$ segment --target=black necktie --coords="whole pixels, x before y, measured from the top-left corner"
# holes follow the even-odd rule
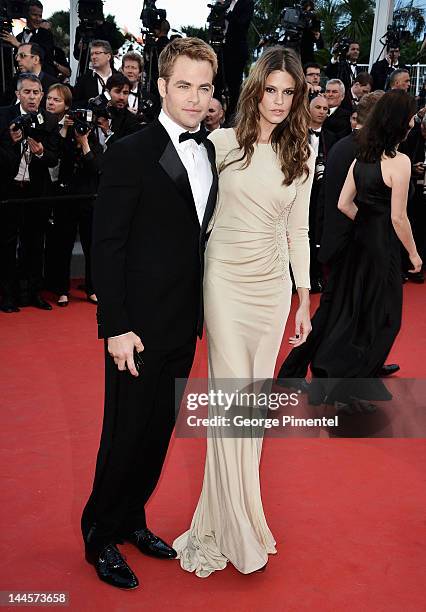
[[[320,131],[316,131],[310,128],[309,129],[309,134],[314,135],[319,138],[321,132]]]
[[[208,132],[204,129],[206,128],[201,127],[199,131],[193,132],[189,132],[189,131],[182,133],[179,137],[179,142],[183,142],[192,139],[199,145],[205,140],[208,134]]]

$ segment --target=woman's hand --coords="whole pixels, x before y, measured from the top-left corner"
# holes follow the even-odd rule
[[[312,328],[311,324],[310,315],[309,304],[301,304],[298,309],[296,313],[295,322],[295,336],[289,338],[289,343],[295,347],[299,346],[305,342]]]
[[[413,274],[421,271],[423,262],[417,252],[415,254],[409,255],[409,258],[413,266],[413,269],[408,270],[408,272]]]

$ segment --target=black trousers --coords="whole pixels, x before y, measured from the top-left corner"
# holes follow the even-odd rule
[[[194,357],[196,342],[195,338],[186,345],[167,351],[145,349],[143,353],[144,367],[138,378],[133,378],[128,371],[120,372],[105,348],[105,406],[103,427],[97,461],[93,489],[82,515],[82,531],[85,542],[92,527],[96,525],[95,536],[90,538],[90,547],[94,550],[101,550],[107,543],[120,541],[120,536],[132,530],[146,527],[145,506],[158,481],[175,422],[175,378],[188,378]]]
[[[46,244],[46,284],[59,295],[68,294],[70,287],[70,273],[72,254],[78,230],[85,259],[85,283],[87,295],[91,295],[94,291],[91,274],[91,252],[93,209],[93,201],[89,199],[64,201],[58,200],[53,207],[53,225],[49,227]],[[61,191],[57,191],[57,195],[61,195]]]
[[[15,202],[14,200],[30,198],[37,198],[40,194],[35,192],[33,186],[29,182],[22,185],[17,183],[11,186],[6,197],[11,200],[8,204],[0,205],[0,249],[1,283],[4,296],[9,297],[16,297],[18,290],[20,277],[26,282],[30,296],[41,289],[42,284],[44,261],[44,250],[46,227],[49,215],[49,205],[34,201],[26,203]],[[19,266],[18,268],[17,254],[18,238],[20,247],[19,252]]]

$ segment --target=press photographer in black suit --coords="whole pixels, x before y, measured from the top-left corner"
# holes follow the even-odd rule
[[[26,27],[16,37],[12,34],[1,32],[0,37],[5,41],[17,49],[23,43],[37,43],[43,50],[44,64],[43,69],[54,76],[55,75],[54,60],[54,41],[52,33],[46,29],[42,27],[43,4],[37,0],[30,0],[27,6]]]
[[[124,43],[124,37],[113,22],[102,19],[95,21],[93,30],[90,31],[90,41],[104,41],[108,43],[113,56]],[[74,58],[79,62],[77,74],[82,75],[88,71],[89,66],[90,52],[93,42],[88,42],[84,34],[84,28],[80,25],[76,27],[75,38],[75,42],[73,52]]]
[[[315,45],[317,50],[324,48],[324,42],[320,30],[320,21],[315,14],[315,8],[313,0],[304,0],[301,4],[303,10],[307,13],[311,14],[310,23],[309,27],[305,27],[302,31],[300,46],[300,55],[302,64],[314,61],[314,47]]]
[[[128,103],[129,111],[141,118],[142,113],[142,109],[141,105],[143,97],[142,92],[142,85],[144,62],[142,55],[134,51],[130,51],[123,56],[122,59],[121,72],[129,79],[131,86]]]
[[[159,118],[141,131],[115,143],[106,154],[94,218],[93,269],[95,288],[99,301],[98,314],[99,334],[105,341],[106,394],[104,422],[92,493],[83,513],[82,527],[87,559],[94,566],[100,579],[118,587],[130,589],[138,586],[138,581],[115,545],[124,539],[131,542],[144,554],[169,559],[176,556],[176,552],[147,528],[145,506],[157,483],[174,425],[175,405],[175,378],[187,378],[193,361],[197,333],[201,334],[203,325],[202,284],[206,230],[216,202],[217,182],[214,147],[210,141],[202,142],[203,135],[199,127],[207,112],[213,91],[212,84],[217,68],[216,54],[204,41],[192,38],[181,38],[170,43],[161,54],[159,86],[163,107]],[[139,374],[135,366],[134,351],[142,352],[144,364]]]
[[[385,90],[390,76],[395,70],[407,68],[404,64],[400,64],[399,57],[400,59],[400,48],[397,46],[387,46],[387,55],[381,60],[377,61],[372,65],[371,76],[373,79],[373,90]]]
[[[357,63],[360,53],[360,46],[358,42],[349,40],[347,48],[346,46],[340,54],[335,52],[337,45],[334,46],[332,50],[333,55],[330,61],[326,66],[325,73],[329,79],[340,79],[343,83],[345,87],[345,91],[349,92],[353,84],[355,78],[362,70]]]
[[[224,77],[229,93],[229,105],[226,111],[226,120],[229,121],[234,114],[238,99],[243,78],[244,69],[249,58],[248,35],[249,28],[254,12],[254,0],[232,0],[226,15],[226,32],[223,50],[224,73]],[[218,90],[215,95],[220,100],[223,83],[218,83],[219,92]],[[218,0],[223,4],[225,0]]]
[[[2,178],[4,182],[3,195],[9,202],[0,206],[0,263],[2,267],[1,280],[3,295],[1,310],[9,313],[18,311],[18,271],[16,257],[17,242],[19,235],[21,261],[24,278],[27,284],[27,294],[21,297],[21,306],[32,305],[45,310],[51,310],[51,306],[39,296],[42,280],[45,230],[49,212],[49,206],[42,202],[20,203],[13,200],[39,197],[48,193],[50,181],[49,167],[54,167],[58,161],[58,131],[56,118],[40,108],[43,93],[40,81],[34,74],[21,74],[18,80],[16,95],[20,103],[0,109],[0,141],[12,157],[11,172]],[[18,129],[15,123],[17,118],[31,113],[32,128]]]
[[[73,101],[74,108],[87,107],[88,100],[97,96],[104,92],[107,80],[116,70],[111,67],[113,52],[109,42],[102,40],[93,40],[90,47],[90,58],[92,69],[88,72],[81,74],[78,78],[74,90]]]
[[[335,135],[337,139],[347,136],[351,131],[350,119],[351,111],[344,107],[343,103],[345,98],[345,87],[340,79],[330,79],[326,84],[325,95],[328,101],[329,109],[329,113],[324,125],[324,127]]]

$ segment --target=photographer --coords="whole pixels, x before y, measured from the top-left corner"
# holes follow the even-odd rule
[[[68,82],[71,75],[71,69],[70,64],[63,49],[55,45],[53,49],[53,57],[54,75],[57,82]],[[47,20],[42,20],[40,27],[50,31],[52,26],[51,22]]]
[[[228,4],[229,7],[226,12],[226,18],[225,39],[223,49],[223,54],[224,74],[220,83],[220,78],[217,79],[218,90],[214,94],[221,102],[221,96],[225,83],[228,89],[229,95],[229,104],[226,110],[226,120],[229,121],[234,114],[238,99],[243,78],[244,69],[249,58],[248,37],[248,31],[254,12],[254,4],[253,0],[233,0],[229,3],[224,0],[218,0],[217,4]]]
[[[318,260],[318,251],[319,245],[317,225],[318,211],[318,203],[323,180],[324,169],[328,156],[329,151],[337,140],[337,136],[327,129],[324,125],[328,115],[329,107],[328,101],[325,95],[319,94],[312,99],[309,106],[310,117],[309,132],[309,142],[315,154],[315,171],[310,198],[309,215],[310,257],[310,275],[311,293],[318,293],[322,292],[324,284],[322,272],[322,267]]]
[[[109,102],[105,96],[95,111],[97,115],[97,120],[99,141],[105,150],[110,147],[112,143],[123,137],[139,131],[142,127],[133,113],[128,110],[128,101],[131,85],[129,80],[124,74],[117,72],[109,78],[106,84],[106,91],[109,98]],[[92,99],[92,104],[97,101]]]
[[[108,43],[110,49],[111,57],[116,54],[118,50],[122,45],[125,39],[114,23],[103,19],[96,19],[93,23],[85,24],[77,26],[75,34],[75,42],[73,52],[74,57],[79,63],[77,74],[81,76],[89,69],[90,50],[93,46],[93,42],[98,41],[104,41]]]
[[[96,298],[91,279],[91,245],[93,202],[94,197],[97,192],[99,169],[102,153],[102,147],[99,143],[96,127],[89,125],[82,120],[75,119],[68,112],[72,104],[72,97],[68,88],[60,83],[50,88],[47,101],[47,110],[56,115],[60,129],[60,158],[58,166],[51,171],[53,193],[58,196],[80,196],[73,199],[58,199],[53,208],[53,224],[49,228],[46,247],[46,285],[58,295],[58,306],[65,307],[69,304],[70,270],[73,249],[78,229],[85,260],[85,285],[88,301],[96,304]]]
[[[111,64],[113,53],[110,43],[104,40],[93,40],[90,47],[90,58],[92,69],[91,71],[80,75],[77,81],[74,91],[74,106],[79,107],[86,107],[89,99],[102,94],[105,90],[107,80],[116,70],[111,68]]]
[[[309,26],[303,29],[300,44],[300,52],[302,65],[314,61],[314,44],[318,50],[324,48],[324,42],[320,30],[320,22],[317,18],[314,11],[315,11],[314,2],[311,0],[305,0],[300,4],[309,22]]]
[[[45,229],[49,213],[49,206],[41,201],[21,202],[13,201],[31,198],[38,198],[48,193],[50,181],[49,168],[56,166],[58,159],[58,133],[56,119],[40,107],[43,94],[40,80],[33,74],[21,74],[18,80],[16,93],[18,104],[0,109],[0,144],[8,150],[11,157],[10,172],[2,177],[3,181],[2,195],[8,202],[0,206],[0,265],[2,266],[1,279],[3,298],[0,309],[7,313],[18,312],[18,270],[16,258],[16,250],[19,236],[22,271],[27,285],[27,294],[20,297],[22,306],[32,305],[40,309],[51,310],[51,305],[44,301],[39,295],[42,279]]]
[[[360,52],[360,46],[358,42],[347,39],[343,39],[334,45],[332,51],[332,57],[325,70],[326,75],[330,79],[340,79],[343,83],[348,94],[358,73],[363,70],[357,66],[357,62]]]
[[[306,81],[308,85],[309,94],[318,94],[322,92],[322,88],[320,84],[321,74],[321,68],[319,64],[314,62],[309,62],[303,65],[303,69],[305,76]]]
[[[400,56],[400,50],[399,46],[387,46],[387,53],[384,59],[377,61],[372,65],[371,74],[373,81],[373,90],[378,90],[376,89],[384,90],[388,82],[390,76],[395,70],[407,68],[399,62]]]
[[[329,107],[329,114],[324,123],[324,127],[335,135],[339,139],[351,134],[351,127],[350,120],[351,112],[342,104],[345,98],[345,87],[341,80],[337,79],[330,79],[326,84],[326,88],[325,95],[327,99]]]
[[[130,112],[136,115],[140,115],[142,112],[141,104],[142,100],[142,82],[144,63],[143,56],[136,52],[132,51],[125,54],[122,59],[121,72],[129,79],[131,87],[129,94],[128,107]]]
[[[52,33],[46,29],[42,27],[42,21],[43,7],[42,3],[37,0],[30,0],[27,6],[26,25],[22,32],[15,37],[13,34],[2,32],[0,34],[0,38],[17,49],[23,43],[36,43],[43,49],[44,63],[44,67],[45,71],[55,75],[54,68],[54,42]]]

